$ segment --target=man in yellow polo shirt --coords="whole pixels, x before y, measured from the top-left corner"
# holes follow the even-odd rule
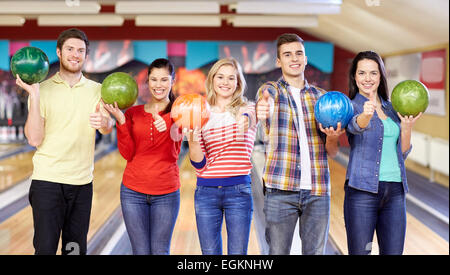
[[[62,32],[58,37],[56,50],[60,63],[59,72],[40,84],[27,85],[17,76],[17,84],[29,93],[29,112],[25,127],[25,134],[28,140],[29,144],[37,148],[33,161],[34,167],[29,197],[33,212],[34,228],[33,244],[35,249],[35,254],[56,254],[59,240],[62,231],[62,254],[86,254],[87,248],[87,236],[89,225],[92,202],[92,185],[94,164],[95,132],[97,128],[102,134],[109,134],[112,130],[113,122],[108,113],[103,108],[101,101],[101,84],[85,78],[81,72],[88,53],[89,42],[85,33],[77,29],[69,29]]]

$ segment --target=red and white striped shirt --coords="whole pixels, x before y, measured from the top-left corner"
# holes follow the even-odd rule
[[[201,131],[200,144],[206,159],[206,164],[200,169],[196,169],[197,178],[210,179],[225,178],[238,176],[249,175],[252,167],[251,160],[251,156],[253,149],[257,125],[256,121],[255,104],[251,102],[244,113],[248,115],[249,121],[249,127],[247,131],[240,130],[235,117],[228,111],[220,113],[216,112],[211,112],[210,119],[204,126]]]

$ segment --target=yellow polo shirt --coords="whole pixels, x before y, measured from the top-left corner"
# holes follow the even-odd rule
[[[56,182],[60,183],[76,185],[81,185],[90,183],[93,179],[95,140],[95,129],[90,126],[89,119],[89,115],[94,112],[97,104],[100,100],[101,96],[101,84],[86,78],[82,76],[79,82],[71,88],[67,82],[63,81],[58,72],[54,76],[40,84],[40,109],[41,115],[45,120],[45,132],[42,144],[38,146],[33,158],[34,171],[33,169],[32,179]]]

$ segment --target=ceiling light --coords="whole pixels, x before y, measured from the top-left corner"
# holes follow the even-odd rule
[[[25,22],[25,18],[19,16],[11,15],[0,15],[0,26],[22,26]]]
[[[221,20],[220,16],[208,15],[191,15],[193,16],[185,15],[140,15],[135,17],[135,26],[175,26],[184,27],[182,26],[191,27],[221,27]]]
[[[318,27],[318,20],[317,16],[310,15],[308,16],[262,16],[256,15],[252,16],[250,15],[246,16],[242,15],[238,15],[229,18],[228,21],[230,23],[235,27],[284,27],[293,28]]]
[[[55,15],[45,15],[39,16],[37,22],[39,26],[123,26],[124,19],[122,16],[110,14],[100,14],[98,15],[61,15],[63,16]]]
[[[340,6],[342,1],[322,1],[318,1],[290,2],[281,2],[253,1],[239,2],[236,4],[232,4],[228,7],[235,10],[239,14],[340,14]]]
[[[216,2],[196,1],[144,1],[118,1],[115,6],[115,12],[119,14],[220,14],[220,4]]]
[[[89,1],[84,1],[74,2],[70,0],[64,1],[0,1],[0,14],[67,14],[94,14],[99,13],[101,7],[97,2]]]

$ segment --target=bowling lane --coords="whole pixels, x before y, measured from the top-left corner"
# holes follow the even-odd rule
[[[14,143],[9,143],[11,144],[0,144],[0,156],[10,151],[18,148],[24,145],[20,144]]]
[[[100,159],[95,163],[93,193],[93,202],[91,216],[90,229],[88,235],[88,242],[92,237],[106,221],[116,208],[120,205],[119,200],[119,189],[123,171],[126,163],[117,150]],[[34,250],[32,245],[33,229],[33,223],[31,207],[27,206],[13,216],[3,222],[0,226],[0,254],[33,254]]]
[[[106,221],[120,204],[120,184],[122,180],[122,176],[126,165],[126,161],[117,150],[116,150],[102,158],[95,163],[94,174],[94,187],[90,226],[88,237],[88,243],[91,238],[100,228]]]
[[[0,160],[0,192],[1,192],[9,188],[15,184],[24,180],[31,176],[33,168],[32,162],[32,158],[34,154],[34,150],[27,152],[16,154],[7,158]]]
[[[404,255],[449,255],[449,243],[425,225],[419,221],[413,216],[408,213],[407,216],[407,227],[404,251]],[[343,210],[344,194],[345,196],[344,187],[346,168],[333,159],[329,158],[329,163],[331,175],[332,192],[331,199],[330,235],[343,254],[348,254]],[[378,245],[375,234],[372,249],[372,254],[378,254]]]

